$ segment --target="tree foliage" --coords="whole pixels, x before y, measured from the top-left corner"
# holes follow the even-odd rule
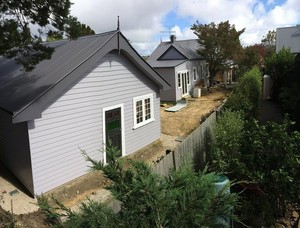
[[[150,166],[142,162],[132,162],[131,168],[125,170],[120,160],[116,160],[117,149],[113,147],[108,150],[111,161],[105,165],[101,162],[96,161],[92,159],[83,151],[84,155],[88,161],[92,162],[92,169],[98,170],[102,170],[105,175],[113,180],[113,184],[108,186],[115,198],[121,202],[121,208],[119,212],[114,213],[103,204],[92,201],[82,205],[79,212],[77,213],[71,211],[63,205],[56,201],[59,209],[63,211],[66,220],[63,224],[61,219],[57,219],[57,214],[44,197],[39,201],[43,210],[53,225],[64,227],[155,227],[229,227],[225,218],[231,218],[237,220],[233,208],[238,206],[238,195],[234,193],[229,193],[230,184],[226,185],[223,189],[217,189],[215,184],[219,177],[214,173],[207,173],[205,169],[203,172],[196,173],[190,165],[182,166],[178,171],[172,170],[168,176],[164,177],[153,172]]]
[[[78,21],[76,17],[70,16],[69,16],[67,20],[66,27],[66,36],[70,39],[75,39],[81,36],[92,35],[96,34],[95,33],[90,27]]]
[[[243,52],[238,61],[238,72],[239,76],[243,75],[244,73],[250,70],[254,67],[258,67],[261,68],[263,58],[262,55],[262,49],[260,45],[253,45],[243,48]]]
[[[278,97],[283,80],[293,69],[295,65],[295,56],[291,53],[290,49],[283,48],[277,53],[273,53],[273,55],[267,58],[266,57],[265,66],[265,73],[269,75],[270,75],[273,81],[273,96],[276,100]]]
[[[272,80],[277,80],[282,78],[286,76],[288,73],[292,71],[295,63],[295,56],[291,53],[290,49],[284,48],[283,48],[277,53],[275,53],[270,57],[266,59],[266,73],[271,76]]]
[[[111,162],[105,165],[90,158],[84,153],[88,161],[91,161],[94,169],[103,171],[105,175],[112,179],[113,183],[109,188],[117,199],[122,202],[121,211],[118,213],[120,225],[127,227],[219,227],[226,226],[222,218],[228,217],[229,218],[237,219],[233,213],[232,207],[237,206],[238,199],[236,194],[228,194],[229,185],[220,191],[216,189],[215,184],[218,178],[217,174],[204,172],[195,173],[191,166],[186,165],[175,171],[171,171],[168,177],[161,176],[153,172],[149,166],[142,162],[132,162],[132,166],[129,170],[124,170],[120,161],[115,157],[111,157]],[[116,154],[114,151],[108,153]]]
[[[198,51],[199,54],[204,57],[209,64],[210,77],[213,78],[217,72],[221,69],[226,69],[231,66],[236,64],[242,51],[242,47],[239,38],[241,34],[246,30],[244,29],[237,31],[234,25],[230,25],[229,21],[221,22],[218,25],[212,22],[209,24],[202,24],[197,21],[191,28],[198,37],[198,41],[200,45],[200,49]]]
[[[211,158],[211,162],[215,171],[229,173],[230,177],[239,181],[248,181],[256,183],[262,190],[266,201],[265,205],[271,205],[267,208],[263,208],[262,215],[266,226],[270,222],[274,221],[276,215],[282,216],[288,207],[292,205],[297,205],[296,208],[300,205],[300,193],[299,189],[300,179],[300,157],[299,153],[300,147],[300,133],[296,131],[290,131],[291,122],[287,120],[282,124],[278,124],[271,122],[264,124],[259,124],[256,120],[252,119],[245,120],[239,113],[230,111],[225,111],[219,119],[214,129],[214,145]],[[266,214],[275,216],[271,219],[265,218]],[[251,202],[257,204],[257,211],[260,206],[255,201]]]
[[[264,37],[263,35],[263,40],[262,38],[261,43],[265,46],[270,47],[274,47],[276,44],[276,31],[274,30],[270,31],[268,31],[268,32]]]
[[[276,51],[276,31],[274,30],[270,31],[268,31],[268,33],[262,38],[261,43],[265,48],[266,52],[265,50],[266,55],[265,56],[266,58],[272,56]]]
[[[76,38],[82,34],[81,31],[85,34],[92,31],[89,27],[79,23],[75,17],[68,16],[69,14],[71,3],[69,0],[49,1],[34,0],[12,1],[5,0],[0,2],[0,54],[8,58],[15,58],[17,62],[23,64],[25,70],[29,71],[33,69],[37,63],[45,59],[50,59],[54,49],[43,45],[40,36],[33,34],[32,29],[34,26],[39,28],[38,30],[41,36],[44,32],[45,33],[56,39],[61,38],[63,32],[66,28],[68,30],[69,38]],[[78,31],[78,27],[82,28]]]
[[[262,84],[262,75],[257,66],[253,68],[253,69],[247,72],[240,78],[239,77],[238,83],[229,97],[226,103],[225,107],[226,107],[234,111],[238,111],[243,112],[245,116],[249,118],[257,117],[261,98]]]
[[[77,39],[77,38],[82,36],[93,35],[95,34],[94,30],[91,29],[90,26],[84,24],[78,21],[77,17],[72,17],[74,16],[69,15],[66,21],[66,23],[64,27],[64,31],[56,31],[50,30],[47,34],[47,41],[61,40],[62,39],[65,37],[72,40],[73,39]]]
[[[223,112],[221,116],[218,120],[214,127],[213,148],[213,152],[210,156],[209,159],[212,164],[212,169],[225,171],[228,172],[234,172],[241,173],[239,169],[245,170],[239,162],[242,158],[243,155],[240,150],[242,142],[243,137],[243,133],[245,122],[242,113],[226,110],[228,111]],[[239,165],[235,164],[239,163]]]

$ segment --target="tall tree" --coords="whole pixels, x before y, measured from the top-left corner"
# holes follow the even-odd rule
[[[218,70],[223,69],[229,68],[231,66],[236,64],[240,54],[242,53],[242,47],[239,38],[241,34],[246,30],[244,29],[237,31],[234,25],[230,25],[229,21],[221,22],[218,25],[213,22],[209,24],[202,24],[197,21],[191,28],[198,37],[199,39],[198,41],[201,46],[197,53],[204,57],[209,64],[210,80],[214,77]]]
[[[72,39],[76,39],[79,37],[89,35],[93,35],[95,34],[94,30],[90,28],[90,26],[84,24],[78,21],[77,17],[74,17],[70,15],[67,19],[64,28],[64,32],[62,31],[56,31],[50,30],[47,34],[47,41],[61,40],[62,39],[65,37],[72,40]]]
[[[244,65],[248,67],[248,70],[250,70],[255,66],[260,67],[260,66],[262,63],[262,56],[260,52],[260,50],[261,50],[259,45],[251,45],[244,48],[245,59],[244,57]]]
[[[261,43],[265,46],[275,46],[276,44],[276,31],[274,30],[270,31],[268,31],[268,32],[264,37],[263,35],[263,40],[262,38]]]
[[[63,32],[59,31],[55,31],[51,30],[47,33],[47,37],[46,40],[47,42],[52,41],[59,40],[63,39]]]
[[[31,25],[36,25],[40,27],[39,31],[52,29],[62,31],[69,14],[70,7],[71,5],[70,0],[46,1],[38,0],[31,0],[13,1],[5,0],[0,2],[0,55],[10,58],[15,58],[17,62],[21,63],[26,70],[32,70],[37,63],[44,59],[50,58],[53,52],[52,48],[44,46],[38,36],[32,34]]]
[[[276,49],[276,31],[274,30],[270,31],[268,31],[268,33],[264,36],[263,37],[262,41],[261,39],[261,44],[265,47],[266,51],[266,57],[270,57],[275,53]]]
[[[66,28],[66,36],[70,39],[75,39],[81,36],[92,35],[96,34],[95,33],[94,30],[93,30],[88,26],[80,22],[79,22],[77,18],[72,16],[69,16],[67,21]]]

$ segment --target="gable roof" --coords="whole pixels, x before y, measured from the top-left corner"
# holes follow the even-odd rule
[[[200,46],[197,39],[192,39],[188,40],[183,40],[171,42],[172,41],[165,42],[161,42],[159,45],[149,57],[148,56],[147,62],[153,67],[174,67],[179,65],[186,61],[191,60],[199,60],[204,59],[197,52],[197,51],[200,47]],[[170,52],[173,52],[172,58]],[[181,55],[176,55],[176,52],[180,54]]]
[[[290,27],[286,27],[278,28],[276,30],[276,52],[279,52],[283,47],[288,48],[290,48],[292,53],[300,53],[300,26],[294,26]]]
[[[120,31],[113,31],[105,33],[78,38],[77,40],[64,40],[52,42],[46,44],[56,49],[51,59],[40,62],[32,72],[25,72],[22,67],[16,63],[14,59],[7,59],[0,56],[0,96],[5,99],[0,99],[0,108],[10,113],[13,117],[13,122],[20,122],[34,119],[40,117],[43,110],[43,104],[48,102],[83,75],[90,71],[97,61],[106,54],[114,50],[118,50],[123,54],[144,73],[148,78],[154,82],[161,88],[168,88],[170,85],[148,64],[144,60],[134,49]]]

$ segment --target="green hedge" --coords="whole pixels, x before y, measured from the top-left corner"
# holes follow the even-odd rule
[[[246,117],[257,117],[261,98],[262,90],[262,75],[260,71],[256,66],[253,69],[247,72],[240,78],[239,78],[237,86],[234,89],[232,93],[229,97],[226,103],[225,107],[230,109],[234,111],[239,111],[244,113]]]

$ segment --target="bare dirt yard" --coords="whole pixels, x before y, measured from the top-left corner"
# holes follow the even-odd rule
[[[161,129],[162,133],[160,139],[156,140],[155,142],[131,155],[124,158],[126,163],[126,159],[139,160],[143,160],[150,164],[165,155],[167,149],[173,150],[179,142],[175,140],[179,137],[183,138],[187,136],[200,125],[201,119],[222,104],[222,103],[227,97],[230,91],[223,88],[216,88],[203,92],[201,98],[189,98],[187,107],[177,112],[166,112],[165,109],[173,105],[169,103],[161,103]],[[69,207],[73,207],[78,204],[88,196],[89,197],[94,195],[107,194],[104,189],[109,182],[101,173],[92,172],[48,193],[48,195],[53,194],[55,198]],[[13,218],[16,222],[14,227],[49,227],[45,222],[45,218],[42,212],[39,209],[39,211],[22,215],[14,215]],[[6,213],[0,206],[0,227],[10,227],[8,225],[12,218],[11,214]]]

